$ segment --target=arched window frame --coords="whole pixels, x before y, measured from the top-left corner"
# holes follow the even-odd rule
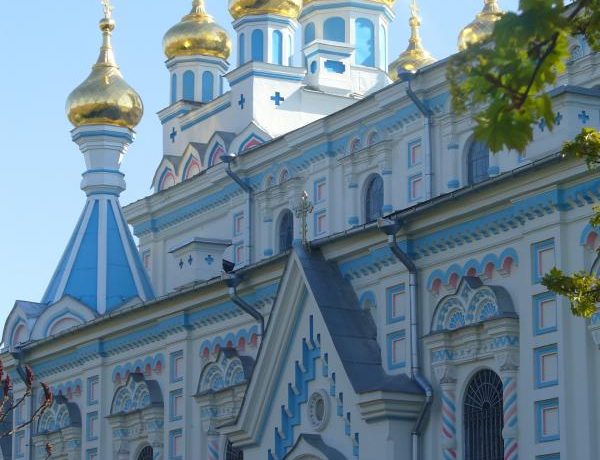
[[[370,67],[375,67],[375,29],[372,21],[366,18],[357,18],[355,21],[355,35],[354,39],[355,47],[355,64]]]
[[[170,97],[171,104],[174,104],[177,100],[177,74],[173,73],[171,77],[171,99]]]
[[[252,33],[251,38],[251,59],[255,61],[264,62],[264,35],[263,31],[259,29],[255,29]]]
[[[183,99],[189,101],[195,100],[195,76],[194,71],[188,70],[183,73],[182,83],[183,87]]]
[[[364,221],[367,223],[375,220],[378,218],[383,216],[384,196],[384,185],[383,178],[378,174],[374,174],[369,176],[365,184],[364,199],[363,198],[364,208]]]
[[[325,20],[323,24],[323,36],[325,40],[333,41],[338,42],[346,42],[346,23],[344,19],[340,17],[330,17]]]
[[[283,65],[283,36],[282,32],[278,30],[274,30],[272,33],[272,53],[271,60],[273,64],[279,65]]]
[[[202,75],[202,102],[206,103],[211,101],[214,97],[214,76],[212,72],[205,70]]]
[[[304,31],[304,39],[303,43],[306,45],[314,41],[316,37],[316,30],[315,25],[312,21],[305,26]]]
[[[467,182],[470,186],[481,182],[489,178],[489,149],[483,142],[473,139],[468,145],[468,149],[465,156],[466,168]]]
[[[500,376],[490,368],[483,368],[474,373],[468,381],[464,389],[462,401],[463,459],[468,460],[495,460],[504,458],[504,444],[502,432],[504,427],[503,400],[503,385]],[[478,405],[482,410],[477,410]],[[479,388],[474,387],[479,384]]]
[[[241,33],[238,38],[238,58],[239,64],[240,66],[244,64],[245,62],[245,34]]]
[[[288,250],[292,248],[293,239],[294,235],[294,219],[292,211],[288,209],[282,211],[278,220],[277,230],[278,252],[283,252]]]

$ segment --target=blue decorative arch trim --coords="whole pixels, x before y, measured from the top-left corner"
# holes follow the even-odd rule
[[[260,62],[264,61],[264,35],[263,31],[259,29],[254,29],[251,35],[251,57],[252,61],[258,61]]]
[[[165,167],[163,171],[160,176],[158,183],[158,187],[159,191],[163,189],[163,182],[168,173],[172,174],[175,179],[175,181],[177,177],[174,171],[169,167]]]
[[[595,227],[588,223],[583,229],[580,236],[580,243],[581,247],[586,245],[591,234],[594,234],[599,235],[600,231]]]
[[[272,33],[272,53],[271,60],[273,64],[279,65],[283,65],[283,36],[280,30],[274,30]]]
[[[253,326],[249,329],[241,329],[236,333],[231,332],[224,336],[218,336],[210,340],[204,340],[199,349],[200,355],[203,355],[206,349],[213,353],[217,346],[221,349],[226,348],[227,343],[231,342],[235,348],[242,337],[248,345],[250,342],[253,335],[258,335],[258,326]]]
[[[190,165],[195,161],[200,165],[200,163],[197,158],[196,158],[192,155],[191,154],[186,162],[182,172],[182,179],[186,179],[187,177]]]
[[[365,304],[365,303],[370,302],[374,305],[376,306],[377,305],[377,301],[375,295],[372,291],[366,291],[360,296],[359,301],[359,303],[363,309]]]
[[[204,71],[202,75],[202,102],[206,103],[211,101],[214,97],[214,76],[212,72],[208,71]]]
[[[449,268],[444,271],[440,269],[436,269],[428,276],[427,287],[431,291],[435,280],[439,280],[444,284],[449,284],[450,278],[455,273],[459,279],[467,275],[471,269],[475,269],[477,275],[484,273],[487,265],[492,263],[497,271],[503,268],[506,260],[510,258],[516,267],[519,263],[519,259],[517,251],[514,248],[510,247],[503,250],[500,255],[488,254],[480,261],[471,259],[462,266],[458,264],[452,264]]]
[[[355,64],[371,67],[375,67],[375,35],[373,22],[366,18],[357,18],[355,21]]]
[[[219,152],[222,154],[226,153],[224,146],[219,142],[216,142],[210,152],[208,162],[208,167],[209,167],[213,166],[216,162],[216,156]]]
[[[51,386],[51,391],[53,395],[61,394],[65,396],[70,393],[76,392],[78,387],[81,392],[83,388],[82,381],[79,377],[77,379],[57,384]]]
[[[265,142],[265,140],[260,136],[255,133],[250,133],[240,144],[240,146],[238,150],[238,154],[240,154],[246,150],[248,149],[247,145],[254,141],[258,143],[249,148],[253,148],[260,144],[266,143]]]
[[[50,329],[59,321],[64,318],[72,317],[78,319],[83,325],[87,320],[82,315],[67,308],[65,308],[56,312],[48,318],[44,332],[44,337],[48,337]],[[93,316],[95,312],[90,311]]]
[[[111,378],[113,383],[116,382],[117,374],[121,378],[125,378],[125,375],[133,373],[138,369],[143,373],[148,365],[153,371],[158,372],[156,367],[160,364],[163,369],[166,363],[163,353],[159,353],[152,356],[148,356],[143,359],[138,359],[133,362],[128,362],[122,365],[118,365],[113,369]]]
[[[324,21],[323,30],[323,35],[325,40],[340,42],[346,42],[346,23],[344,19],[340,17],[330,17]]]
[[[195,76],[194,71],[188,70],[184,72],[182,80],[183,90],[183,99],[189,101],[195,101]]]

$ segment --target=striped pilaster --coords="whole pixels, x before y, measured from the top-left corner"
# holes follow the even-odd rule
[[[220,459],[219,448],[219,438],[216,436],[210,436],[208,442],[208,460],[218,460]]]
[[[442,420],[441,429],[443,460],[457,460],[456,437],[456,415],[455,382],[441,384],[442,390]]]
[[[504,427],[503,431],[504,445],[504,460],[518,460],[518,422],[517,399],[517,385],[516,372],[505,372],[502,374],[503,388],[503,413]]]

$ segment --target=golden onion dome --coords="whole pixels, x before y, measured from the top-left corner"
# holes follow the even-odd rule
[[[423,47],[419,32],[419,29],[421,24],[416,0],[413,0],[411,7],[411,16],[409,20],[409,24],[411,29],[411,35],[409,39],[409,44],[406,50],[393,62],[389,65],[389,74],[392,80],[398,80],[403,73],[414,73],[419,69],[433,63],[437,60]]]
[[[461,30],[458,40],[458,47],[460,51],[465,50],[468,46],[479,43],[486,40],[492,33],[494,28],[495,22],[502,18],[503,14],[496,0],[485,0],[484,6],[482,11],[478,13],[474,21],[473,21]]]
[[[98,60],[87,79],[76,88],[69,96],[66,103],[66,110],[68,118],[75,127],[87,125],[110,125],[124,127],[132,129],[140,122],[143,114],[143,106],[141,98],[136,92],[123,78],[115,59],[111,43],[111,35],[116,23],[111,17],[111,8],[107,0],[103,2],[105,9],[105,17],[99,22],[103,37],[103,42]]]
[[[164,52],[168,59],[180,56],[200,55],[220,58],[225,60],[229,58],[232,48],[231,41],[225,29],[215,23],[212,17],[206,11],[204,5],[204,0],[193,0],[193,4],[190,13],[183,17],[180,22],[168,30],[163,39],[163,46]]]
[[[396,0],[369,0],[373,3],[382,4],[388,6],[389,8],[393,8],[395,3],[396,3]],[[304,6],[308,5],[309,4],[318,3],[322,0],[304,0]]]
[[[297,19],[300,13],[302,6],[302,0],[229,0],[229,11],[233,18],[237,20],[243,17],[255,15],[271,14],[293,19]]]

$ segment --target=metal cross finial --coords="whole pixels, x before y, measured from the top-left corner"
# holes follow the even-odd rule
[[[308,234],[308,229],[307,216],[313,212],[314,208],[313,203],[309,199],[308,193],[305,191],[303,191],[298,205],[295,210],[295,214],[296,218],[300,219],[301,223],[301,232],[303,245],[307,248],[309,247]]]
[[[419,10],[418,7],[416,0],[412,0],[410,7],[412,17],[418,17]]]
[[[104,14],[104,18],[107,19],[111,19],[112,17],[112,12],[114,8],[112,4],[111,5],[110,0],[101,0],[101,3],[103,7]]]

